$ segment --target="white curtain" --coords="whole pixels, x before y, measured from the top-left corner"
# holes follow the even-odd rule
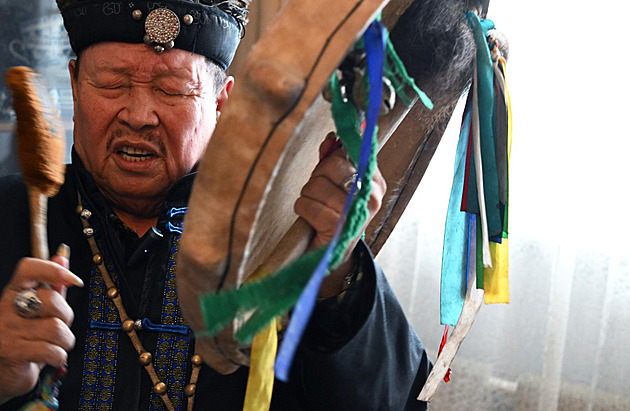
[[[508,81],[513,103],[514,127],[510,182],[510,305],[485,305],[454,361],[451,382],[442,384],[430,408],[444,410],[630,410],[630,260],[627,216],[630,136],[626,122],[630,115],[626,101],[630,88],[625,62],[629,4],[605,0],[599,2],[571,1],[521,3],[492,0],[489,16],[510,40],[511,54],[508,63]],[[410,319],[434,360],[444,328],[439,323],[439,285],[443,231],[461,115],[459,107],[416,194],[377,260],[384,268]]]

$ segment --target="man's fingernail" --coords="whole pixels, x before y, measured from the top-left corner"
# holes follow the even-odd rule
[[[70,249],[71,250],[69,246],[63,243],[61,243],[56,251],[55,256],[61,257],[67,260],[69,264],[70,253]],[[84,283],[81,278],[73,274],[69,279],[70,284],[81,288],[84,287]],[[64,267],[67,268],[69,267]]]
[[[73,274],[70,280],[71,285],[81,288],[84,287],[84,282],[77,276]]]

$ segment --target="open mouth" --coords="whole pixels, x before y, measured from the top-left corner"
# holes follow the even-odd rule
[[[154,154],[146,150],[138,148],[128,147],[126,146],[121,148],[118,152],[118,154],[121,154],[124,160],[132,162],[138,162],[145,161],[154,157]]]

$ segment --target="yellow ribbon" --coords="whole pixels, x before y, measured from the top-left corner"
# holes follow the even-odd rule
[[[272,394],[275,376],[274,369],[274,364],[277,351],[278,341],[277,334],[281,327],[280,319],[278,316],[266,327],[253,337],[250,359],[250,366],[243,411],[258,411],[269,410]],[[263,278],[271,274],[271,271],[261,266],[247,279],[248,282],[257,279]]]
[[[492,259],[492,266],[484,268],[484,276],[483,280],[484,286],[484,300],[486,304],[501,303],[509,303],[509,269],[508,238],[503,238],[501,243],[490,242],[490,251]]]
[[[274,372],[274,363],[276,355],[278,342],[277,333],[280,327],[280,320],[277,318],[264,329],[255,336],[253,340],[250,362],[250,367],[243,411],[255,411],[268,410],[270,406],[275,375]]]
[[[488,267],[484,268],[484,282],[485,304],[500,303],[509,303],[509,257],[508,248],[507,227],[504,227],[504,234],[501,244],[490,242],[490,252],[492,260],[492,267]],[[508,134],[507,145],[507,151],[508,171],[509,173],[509,167],[512,139],[512,124],[511,103],[506,81],[504,78],[502,83],[504,90],[507,107],[507,130]],[[504,77],[506,72],[506,60],[501,56],[498,61]],[[509,207],[506,207],[506,213],[509,213]]]

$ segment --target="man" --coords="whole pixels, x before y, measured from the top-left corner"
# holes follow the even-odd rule
[[[218,5],[176,1],[128,3],[58,0],[77,58],[69,63],[74,101],[74,147],[65,182],[58,195],[49,202],[49,243],[54,247],[63,242],[72,248],[70,262],[55,256],[52,262],[29,258],[28,216],[25,189],[18,177],[4,178],[0,183],[2,222],[5,234],[1,239],[0,285],[4,286],[0,302],[0,401],[5,409],[15,409],[38,395],[41,366],[61,367],[66,363],[68,371],[59,394],[60,410],[107,410],[184,409],[193,401],[196,409],[241,410],[249,370],[243,366],[231,375],[221,375],[203,364],[195,377],[194,338],[180,315],[174,286],[175,260],[179,237],[182,221],[185,208],[197,166],[235,81],[224,73],[232,58],[241,32],[236,20],[244,13],[235,2],[222,2]],[[345,263],[327,278],[320,295],[328,298],[319,303],[295,360],[289,385],[276,381],[271,408],[282,410],[317,409],[423,409],[425,405],[414,400],[431,368],[421,344],[407,322],[382,273],[375,267],[368,250],[359,241]],[[346,194],[341,185],[355,171],[340,148],[321,159],[294,209],[316,229],[315,245],[329,241]],[[14,307],[17,298],[33,287],[41,303],[38,309],[20,313]],[[383,178],[377,174],[369,210],[372,217],[378,209],[384,190]],[[138,341],[130,339],[121,321],[121,309],[134,320]],[[343,289],[348,269],[360,273],[341,299],[335,295]],[[334,141],[327,139],[321,145],[322,154],[328,152]],[[147,365],[152,366],[160,384],[153,383]],[[143,25],[157,14],[157,23]],[[136,354],[139,343],[145,356]],[[122,307],[111,301],[119,296]],[[193,379],[194,389],[185,388]]]

